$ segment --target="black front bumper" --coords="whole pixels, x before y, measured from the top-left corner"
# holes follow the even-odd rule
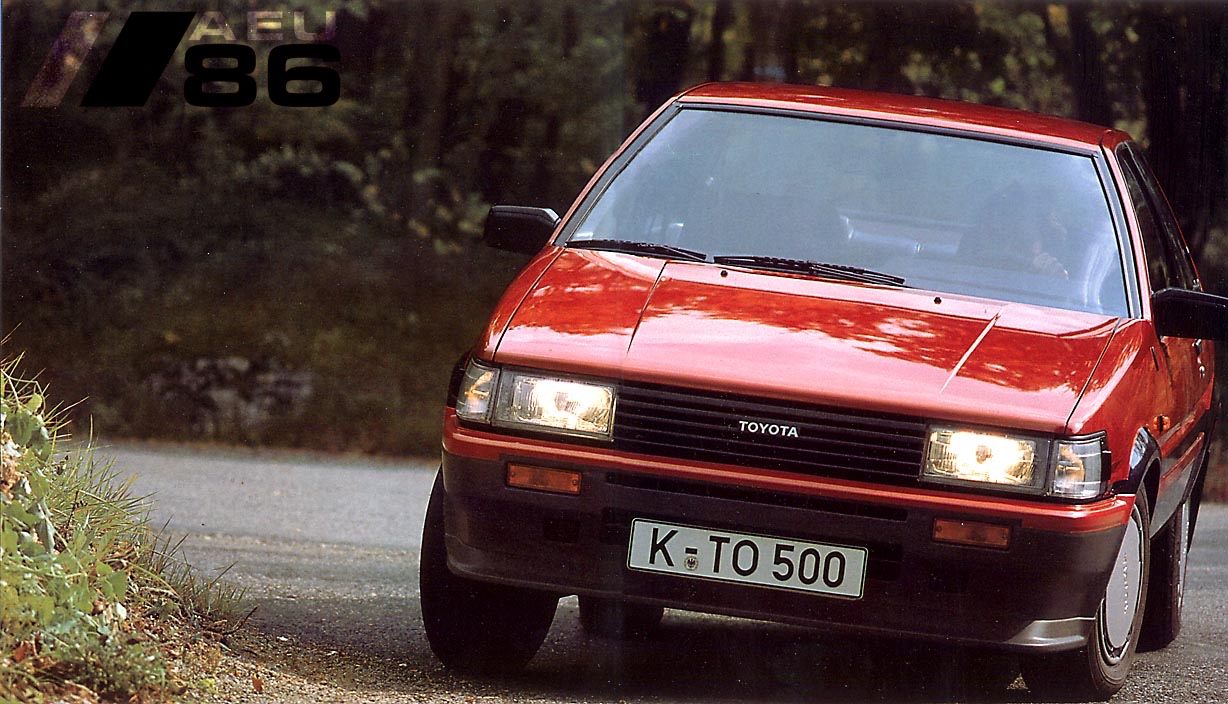
[[[759,619],[1024,650],[1068,650],[1084,645],[1120,544],[1124,526],[1092,532],[1066,533],[1013,527],[1009,550],[938,544],[931,539],[934,518],[963,518],[955,514],[662,478],[640,473],[573,467],[583,472],[582,493],[574,497],[506,487],[504,462],[476,460],[445,452],[443,467],[446,495],[447,548],[451,570],[476,579],[537,588],[563,594],[581,594]],[[869,553],[864,596],[857,600],[630,570],[626,565],[631,522],[635,518],[822,543],[864,547]]]

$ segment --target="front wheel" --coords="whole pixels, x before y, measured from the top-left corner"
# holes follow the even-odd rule
[[[476,581],[453,574],[447,564],[444,515],[444,485],[440,473],[436,478],[428,504],[423,533],[420,566],[420,601],[425,630],[431,649],[448,669],[477,674],[494,674],[512,672],[523,668],[539,649],[547,634],[557,607],[557,597],[543,592]]]
[[[1148,585],[1150,550],[1148,537],[1149,513],[1146,496],[1141,491],[1136,497],[1122,542],[1101,604],[1097,612],[1087,645],[1080,650],[1036,657],[1023,661],[1023,675],[1028,687],[1037,695],[1064,701],[1107,700],[1123,687],[1138,645]]]

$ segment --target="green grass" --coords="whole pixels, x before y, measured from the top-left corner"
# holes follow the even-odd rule
[[[58,413],[48,411],[41,386],[15,376],[15,362],[0,365],[0,457],[4,462],[0,475],[0,701],[41,701],[86,692],[95,698],[165,697],[186,687],[174,677],[167,653],[172,642],[203,631],[206,625],[233,622],[241,594],[217,581],[203,582],[177,555],[175,546],[148,525],[148,497],[133,496],[119,468],[98,460],[89,445],[68,452]]]

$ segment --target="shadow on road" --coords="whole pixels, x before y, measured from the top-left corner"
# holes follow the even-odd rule
[[[982,660],[949,650],[813,632],[793,627],[669,611],[659,631],[645,640],[617,641],[582,633],[574,598],[562,601],[548,640],[525,673],[497,680],[469,678],[448,673],[432,656],[423,633],[416,596],[387,599],[263,599],[250,624],[270,641],[287,644],[275,657],[280,665],[304,676],[325,676],[334,684],[357,691],[411,694],[416,702],[444,694],[537,701],[815,702],[1030,701],[1020,682],[989,696],[982,691]]]

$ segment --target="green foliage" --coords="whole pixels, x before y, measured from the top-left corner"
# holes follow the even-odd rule
[[[0,680],[0,696],[33,701],[58,683],[71,682],[105,696],[124,697],[167,688],[168,666],[151,628],[149,613],[157,609],[178,615],[199,615],[202,604],[220,615],[234,609],[233,592],[209,584],[212,595],[189,589],[195,579],[146,525],[143,499],[128,495],[128,484],[118,484],[114,468],[95,461],[89,449],[64,455],[58,446],[63,435],[55,415],[45,418],[43,392],[37,384],[13,377],[14,363],[0,364],[0,442]]]

